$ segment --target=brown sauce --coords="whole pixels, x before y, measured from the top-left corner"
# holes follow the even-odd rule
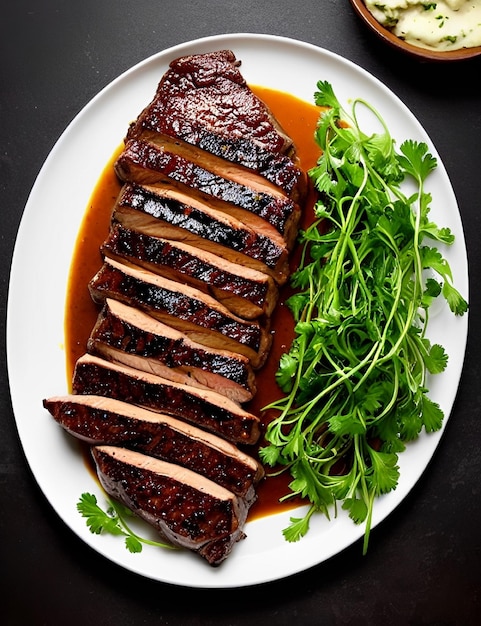
[[[114,172],[113,164],[120,150],[120,145],[101,174],[92,195],[79,231],[71,264],[66,303],[65,324],[66,368],[68,384],[70,384],[76,360],[85,353],[87,340],[97,318],[98,308],[89,296],[88,283],[101,266],[100,247],[108,232],[112,208],[121,186]],[[314,141],[314,133],[320,109],[288,94],[261,87],[253,87],[253,91],[269,106],[286,132],[294,141],[301,166],[305,171],[315,165],[320,151]],[[288,294],[288,286],[283,291],[272,320],[273,344],[267,363],[257,374],[258,392],[246,408],[256,414],[261,415],[261,409],[281,395],[274,378],[281,354],[289,349],[293,336],[293,323],[291,315],[283,303]],[[289,492],[290,475],[282,474],[278,476],[269,476],[258,486],[258,500],[251,510],[249,519],[269,515],[295,506],[298,502],[291,499],[281,505],[278,500]],[[312,220],[312,196],[307,203],[303,220],[305,224]],[[265,425],[270,416],[263,414],[261,418]],[[93,469],[88,461],[89,469]]]

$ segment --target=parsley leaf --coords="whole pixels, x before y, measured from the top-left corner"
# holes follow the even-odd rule
[[[306,535],[309,529],[309,523],[313,513],[315,512],[315,508],[311,506],[308,512],[303,518],[290,518],[290,524],[287,528],[283,530],[283,534],[286,540],[290,542],[295,542],[299,540]]]
[[[86,522],[91,532],[95,534],[100,534],[104,532],[116,535],[124,534],[119,526],[117,521],[112,515],[107,512],[105,512],[98,506],[96,497],[92,494],[84,493],[77,504],[77,509],[87,521]]]
[[[364,500],[356,498],[346,498],[343,502],[342,508],[348,511],[351,519],[357,524],[364,522],[367,518],[368,510],[367,506]]]
[[[107,533],[114,535],[120,535],[125,537],[125,546],[132,553],[138,553],[142,551],[143,544],[146,544],[171,549],[175,549],[173,545],[162,542],[158,542],[142,538],[133,532],[126,522],[126,518],[133,515],[129,509],[117,501],[107,498],[108,507],[106,512],[98,505],[96,495],[88,493],[83,493],[77,503],[77,510],[86,520],[87,525],[90,531],[95,534]]]

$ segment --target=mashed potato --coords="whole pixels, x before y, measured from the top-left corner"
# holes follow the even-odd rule
[[[414,45],[430,49],[443,50],[451,50],[481,45],[481,0],[366,0],[366,5],[376,19],[382,24],[388,28],[397,36]]]

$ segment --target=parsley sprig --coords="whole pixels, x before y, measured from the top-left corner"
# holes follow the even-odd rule
[[[284,534],[287,541],[295,541],[307,533],[312,515],[318,510],[328,516],[339,500],[355,523],[365,523],[363,553],[367,550],[375,498],[396,488],[399,477],[398,454],[405,449],[406,442],[416,439],[423,429],[428,433],[442,428],[443,410],[428,397],[427,376],[444,371],[448,358],[442,345],[432,345],[426,335],[430,304],[442,294],[455,316],[465,314],[468,304],[453,285],[451,269],[436,245],[451,245],[455,239],[449,228],[440,228],[429,219],[431,196],[424,188],[425,180],[437,165],[425,143],[407,140],[398,149],[380,113],[363,99],[353,100],[349,114],[342,108],[329,82],[318,82],[315,103],[323,108],[315,136],[323,154],[309,174],[319,193],[314,223],[299,235],[302,246],[301,264],[291,278],[295,293],[287,302],[295,319],[295,338],[289,351],[281,357],[276,379],[286,396],[268,406],[277,414],[266,430],[267,445],[260,450],[263,463],[290,471],[292,480],[287,498],[299,495],[311,502],[306,517],[292,519]],[[361,130],[357,114],[364,107],[379,120],[381,131],[368,135]],[[403,181],[414,183],[415,192],[405,195]]]
[[[94,534],[108,533],[125,537],[125,547],[132,553],[137,553],[141,552],[144,544],[156,546],[171,549],[177,549],[168,543],[154,541],[141,537],[132,531],[125,519],[133,516],[133,513],[126,507],[119,502],[107,497],[108,507],[106,512],[98,505],[96,495],[88,493],[83,493],[80,498],[77,504],[77,510],[86,520],[87,525],[90,531]]]

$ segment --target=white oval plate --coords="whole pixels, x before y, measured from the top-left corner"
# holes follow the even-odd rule
[[[80,458],[75,441],[66,435],[42,407],[42,398],[67,392],[64,340],[64,311],[68,273],[79,227],[92,191],[104,167],[126,132],[127,126],[152,98],[159,80],[171,60],[182,55],[230,48],[242,62],[242,72],[249,83],[280,89],[312,102],[318,79],[330,81],[343,104],[353,97],[364,97],[381,112],[398,141],[409,138],[427,142],[433,154],[440,160],[425,131],[404,104],[377,79],[347,60],[315,46],[288,39],[264,35],[242,34],[217,36],[186,43],[164,51],[133,67],[100,92],[69,125],[48,157],[34,185],[21,222],[12,263],[7,320],[7,352],[12,401],[19,434],[30,468],[48,500],[65,523],[91,547],[117,564],[146,577],[175,584],[194,587],[237,587],[275,580],[309,568],[340,552],[363,535],[363,526],[355,526],[342,511],[332,522],[319,515],[307,536],[295,544],[286,543],[281,532],[293,512],[274,515],[246,524],[247,539],[236,545],[230,558],[215,570],[193,554],[147,547],[139,554],[130,554],[119,537],[92,535],[75,507],[82,492],[93,492],[103,504],[103,494]],[[467,334],[467,317],[455,318],[446,307],[440,307],[429,326],[430,338],[443,344],[450,356],[448,369],[431,382],[431,397],[450,415],[462,370]],[[467,298],[468,286],[467,260],[462,226],[456,199],[441,161],[429,180],[433,219],[440,225],[451,227],[457,243],[446,252],[458,288]],[[422,437],[401,456],[401,478],[397,490],[376,501],[372,525],[378,524],[402,501],[421,476],[442,437],[440,432]]]

